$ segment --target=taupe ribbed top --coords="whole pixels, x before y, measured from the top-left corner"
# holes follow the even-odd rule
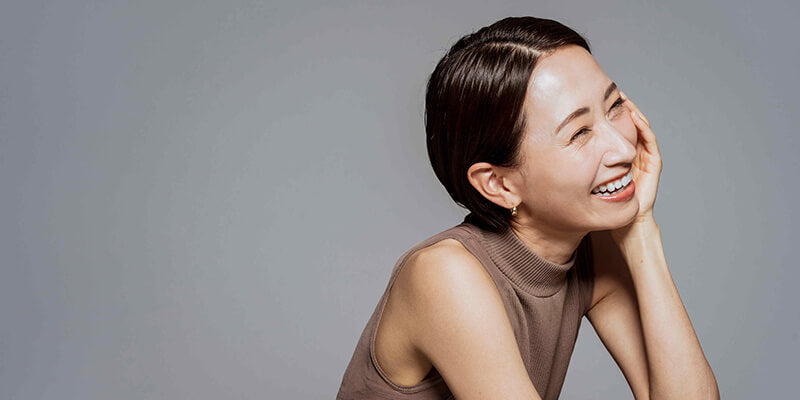
[[[393,383],[379,366],[374,353],[374,343],[377,324],[380,320],[389,291],[406,259],[415,251],[447,238],[456,239],[482,263],[495,283],[500,294],[513,329],[520,353],[530,378],[543,400],[553,400],[559,397],[582,319],[591,304],[593,285],[591,261],[591,247],[588,234],[566,264],[556,264],[539,257],[524,244],[511,229],[496,234],[470,223],[470,214],[462,223],[421,241],[406,251],[396,262],[385,290],[360,337],[352,357],[345,371],[337,396],[338,400],[363,399],[448,399],[453,397],[444,380],[434,366],[422,381],[412,386],[399,386]]]

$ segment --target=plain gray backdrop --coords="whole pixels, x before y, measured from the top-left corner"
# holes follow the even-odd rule
[[[599,63],[651,120],[665,162],[655,209],[672,275],[725,399],[784,398],[795,395],[799,349],[797,244],[799,48],[797,38],[798,3],[775,1],[616,1],[271,2],[267,1],[2,1],[0,8],[0,399],[332,399],[363,327],[384,290],[395,261],[410,246],[461,221],[467,212],[454,204],[436,179],[427,159],[423,126],[424,86],[436,62],[457,38],[506,16],[530,15],[558,20],[586,36]],[[561,395],[566,399],[633,398],[621,373],[585,318]]]

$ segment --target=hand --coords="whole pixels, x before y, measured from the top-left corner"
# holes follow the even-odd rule
[[[632,164],[632,178],[635,184],[636,195],[639,202],[639,211],[634,221],[630,225],[611,231],[612,235],[617,241],[627,234],[633,224],[640,222],[648,222],[653,220],[653,210],[661,171],[663,166],[655,135],[650,128],[650,123],[637,107],[624,93],[619,92],[624,101],[624,105],[628,108],[637,131],[636,156]]]

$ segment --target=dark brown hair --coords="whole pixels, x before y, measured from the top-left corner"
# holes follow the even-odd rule
[[[515,167],[521,164],[520,147],[526,123],[522,109],[530,77],[538,60],[565,45],[579,45],[591,53],[588,42],[577,32],[554,20],[531,17],[508,17],[459,39],[438,63],[427,84],[425,107],[425,121],[428,155],[436,175],[455,202],[471,211],[468,221],[495,232],[505,230],[509,225],[510,211],[486,199],[471,185],[467,177],[468,168],[477,161],[503,167]]]

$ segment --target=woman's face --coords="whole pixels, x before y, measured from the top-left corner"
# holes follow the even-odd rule
[[[522,145],[523,164],[519,167],[521,208],[530,218],[559,230],[578,231],[591,231],[617,228],[629,224],[638,212],[639,205],[635,194],[627,200],[614,202],[602,199],[591,192],[600,185],[615,180],[629,172],[636,153],[637,130],[626,106],[622,104],[618,90],[590,53],[578,46],[565,46],[539,61],[530,78],[523,110],[526,114],[527,127]],[[563,123],[574,111],[586,107],[585,111]]]

